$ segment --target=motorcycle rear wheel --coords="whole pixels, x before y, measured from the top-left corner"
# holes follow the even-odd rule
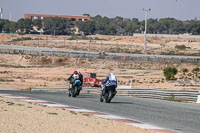
[[[113,95],[113,93],[110,89],[110,92],[109,90],[106,98],[105,101],[106,103],[110,103]]]

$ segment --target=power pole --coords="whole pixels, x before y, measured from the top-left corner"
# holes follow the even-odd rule
[[[145,11],[145,25],[144,38],[144,54],[146,54],[146,37],[147,27],[147,23],[148,13],[151,9],[150,8],[148,9],[146,8],[145,10],[143,7],[143,11]]]

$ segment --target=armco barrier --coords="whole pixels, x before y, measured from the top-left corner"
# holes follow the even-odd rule
[[[200,90],[199,93],[197,97],[197,101],[195,102],[200,103]]]
[[[133,88],[129,89],[117,89],[117,95],[122,96],[134,96],[142,98],[162,99],[173,97],[175,98],[173,99],[179,100],[192,101],[196,102],[198,100],[198,96],[200,99],[200,95],[199,91],[195,90],[170,90],[152,89],[140,89]],[[96,88],[84,88],[83,91],[85,93],[95,93],[99,94],[100,93],[100,89]]]
[[[122,96],[133,96],[143,98],[160,99],[170,98],[172,97],[176,100],[191,101],[195,102],[200,103],[200,91],[196,90],[172,90],[154,89],[140,89],[134,88],[126,89],[120,88],[122,89],[117,89],[117,95]],[[32,88],[31,92],[32,91],[66,91],[67,93],[68,89],[66,88]],[[81,93],[94,94],[100,94],[101,90],[100,88],[83,88],[81,92]]]
[[[140,61],[147,62],[174,62],[181,63],[179,62],[194,63],[200,63],[200,57],[198,56],[182,56],[162,55],[150,55],[134,54],[130,54],[110,53],[105,54],[107,55],[100,54],[96,52],[77,51],[69,50],[62,50],[51,48],[45,48],[29,47],[25,46],[7,45],[0,45],[0,53],[17,54],[31,55],[40,56],[56,56],[67,57],[84,58],[103,59],[116,60],[120,60],[121,58],[125,58],[125,61],[135,61],[142,62]]]

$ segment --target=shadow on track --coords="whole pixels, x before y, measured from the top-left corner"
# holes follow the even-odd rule
[[[112,102],[112,101],[108,104],[133,104],[133,102]]]
[[[92,95],[81,95],[81,94],[75,98],[96,98],[96,96]]]

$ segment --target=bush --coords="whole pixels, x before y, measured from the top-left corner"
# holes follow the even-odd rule
[[[174,47],[180,50],[185,50],[187,47],[184,45],[178,45],[176,46]]]
[[[184,68],[181,70],[183,78],[186,78],[186,73],[190,71],[186,68]]]
[[[167,67],[169,68],[165,68],[164,71],[163,69],[164,75],[166,78],[166,80],[174,80],[175,78],[176,73],[177,75],[178,70],[176,68],[172,67]]]
[[[193,67],[192,73],[194,73],[197,78],[199,71],[200,73],[200,68],[199,67],[195,67],[194,69]]]
[[[31,40],[31,38],[29,37],[21,37],[23,38],[12,39],[12,42],[21,41]]]

